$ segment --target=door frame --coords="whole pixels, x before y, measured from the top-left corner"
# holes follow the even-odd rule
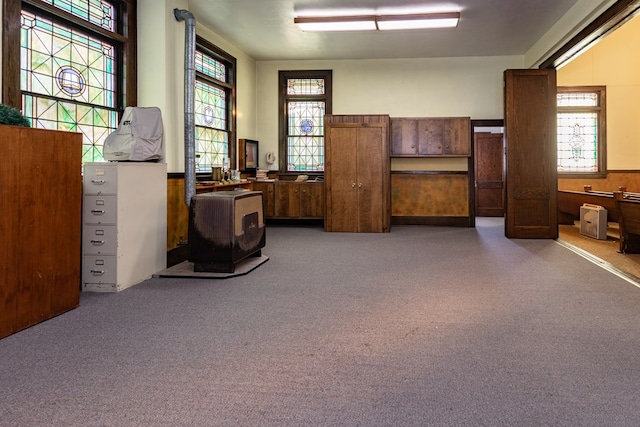
[[[475,159],[475,134],[478,129],[486,128],[489,129],[501,128],[504,136],[504,119],[471,119],[471,135],[472,139],[471,142],[472,156],[470,157],[468,169],[469,171],[469,194],[473,196],[470,197],[470,212],[472,212],[473,223],[475,224],[476,210],[475,211],[476,201],[476,182]],[[506,157],[504,160],[506,166]]]

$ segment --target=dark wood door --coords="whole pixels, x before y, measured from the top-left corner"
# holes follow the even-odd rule
[[[384,149],[384,141],[386,128],[379,126],[372,127],[366,126],[358,129],[357,144],[357,163],[358,227],[357,232],[379,232],[383,231],[384,214],[384,183],[385,177],[383,165],[388,154]]]
[[[504,135],[501,133],[479,132],[474,134],[475,172],[475,184],[476,188],[475,201],[476,216],[499,217],[504,216]]]
[[[527,69],[525,70],[506,70],[504,74],[505,84],[505,101],[506,171],[506,197],[505,236],[511,238],[558,238],[557,207],[557,152],[556,129],[557,124],[556,109],[556,73],[554,69]]]
[[[359,125],[340,124],[342,125],[328,127],[325,141],[326,159],[326,169],[325,173],[327,194],[326,204],[325,230],[339,232],[358,232],[358,211],[356,158],[358,131]]]

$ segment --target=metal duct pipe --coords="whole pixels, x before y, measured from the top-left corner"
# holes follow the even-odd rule
[[[175,8],[174,15],[177,21],[185,21],[185,60],[184,103],[185,117],[184,122],[185,156],[185,203],[189,208],[191,199],[196,194],[195,149],[195,55],[196,24],[195,17],[187,10]]]

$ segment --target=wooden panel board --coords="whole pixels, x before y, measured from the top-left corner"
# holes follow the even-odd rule
[[[557,123],[556,110],[556,85],[555,70],[527,70],[505,70],[505,131],[507,151],[506,162],[506,202],[505,235],[511,238],[558,238],[557,207],[557,152],[556,129]]]
[[[413,173],[391,173],[391,216],[441,216],[446,217],[450,216],[457,217],[469,215],[468,175],[464,173],[449,173],[444,172],[435,174]]]

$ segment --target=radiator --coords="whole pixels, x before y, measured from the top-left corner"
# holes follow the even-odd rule
[[[580,208],[580,232],[582,235],[601,240],[607,240],[607,209],[601,206],[584,203]]]

